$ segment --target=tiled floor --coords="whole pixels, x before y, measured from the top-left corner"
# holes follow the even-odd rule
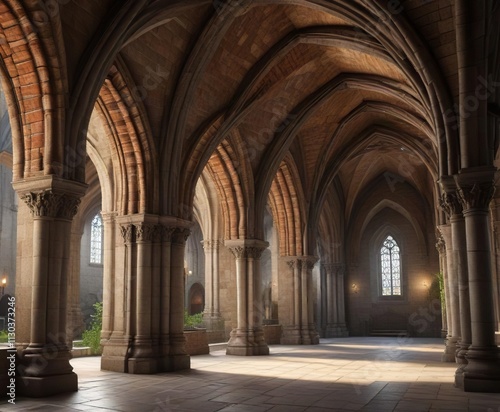
[[[471,411],[500,412],[500,394],[464,393],[452,385],[456,365],[439,362],[444,347],[441,339],[343,338],[322,340],[318,346],[272,346],[270,357],[242,357],[226,356],[223,351],[191,358],[192,367],[190,371],[153,375],[130,375],[99,371],[99,358],[78,358],[71,361],[79,378],[79,392],[35,400],[18,398],[15,406],[0,401],[0,411],[121,411],[140,412],[191,411],[258,412],[262,411],[285,412],[306,411],[310,412],[331,411]]]

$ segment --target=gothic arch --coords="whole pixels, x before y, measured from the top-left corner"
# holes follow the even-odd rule
[[[283,161],[273,181],[269,195],[269,201],[273,215],[273,219],[276,223],[279,235],[279,247],[281,256],[302,256],[304,253],[303,244],[304,222],[305,213],[304,196],[297,169],[292,157],[288,156]]]

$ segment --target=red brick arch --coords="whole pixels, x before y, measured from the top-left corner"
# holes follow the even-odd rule
[[[303,245],[304,217],[304,196],[296,168],[291,156],[287,156],[281,165],[273,181],[269,195],[269,200],[274,220],[278,229],[280,250],[280,255],[285,256],[300,256],[304,254]]]
[[[13,169],[14,181],[43,174],[63,174],[63,166],[64,135],[60,129],[63,103],[62,90],[65,80],[58,58],[59,54],[58,49],[54,41],[52,31],[54,23],[44,10],[37,8],[33,5],[28,6],[18,1],[9,0],[0,3],[0,66],[3,88],[5,92],[12,127],[13,143]]]
[[[118,201],[117,211],[122,214],[145,213],[154,213],[158,208],[157,189],[156,157],[150,131],[143,120],[145,115],[139,104],[135,101],[122,73],[113,65],[101,89],[96,108],[106,128],[105,132],[108,139],[115,163],[115,178],[119,189],[117,197]]]

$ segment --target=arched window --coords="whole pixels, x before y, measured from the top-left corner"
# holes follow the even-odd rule
[[[90,249],[90,264],[102,264],[103,248],[103,224],[102,219],[99,213],[96,214],[91,223]]]
[[[380,252],[380,264],[381,274],[382,296],[388,296],[401,295],[401,268],[400,249],[397,243],[392,236],[388,236],[383,243]]]

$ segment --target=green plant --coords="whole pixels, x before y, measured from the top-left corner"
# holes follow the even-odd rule
[[[8,341],[8,334],[6,330],[2,330],[1,332],[0,330],[0,343],[7,343]]]
[[[436,276],[437,282],[439,286],[439,297],[443,313],[444,313],[446,309],[445,300],[445,291],[444,280],[444,276],[442,272],[438,272],[435,276]]]
[[[89,329],[85,330],[82,335],[82,340],[84,345],[90,347],[93,354],[101,354],[102,349],[100,344],[102,325],[102,314],[103,306],[102,302],[97,302],[93,305],[95,314],[91,315],[92,320]]]
[[[202,325],[203,319],[203,314],[199,313],[191,315],[188,314],[187,310],[185,310],[184,313],[184,328],[187,328],[186,329],[199,327]]]

